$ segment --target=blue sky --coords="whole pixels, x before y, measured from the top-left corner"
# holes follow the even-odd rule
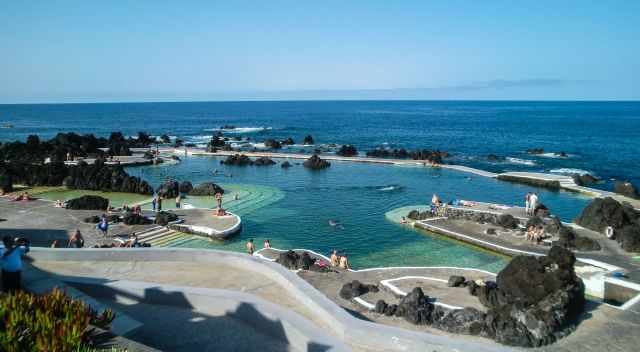
[[[149,101],[272,99],[520,99],[543,100],[640,100],[640,1],[334,1],[174,1],[133,1],[13,1],[4,3],[0,12],[0,103],[39,102]]]

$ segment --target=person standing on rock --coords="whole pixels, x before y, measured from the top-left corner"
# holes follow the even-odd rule
[[[249,240],[246,245],[247,252],[249,255],[253,255],[254,251],[255,251],[255,247],[253,241],[253,239],[249,239]]]
[[[530,215],[530,202],[531,192],[527,192],[525,196],[525,213],[526,215]]]

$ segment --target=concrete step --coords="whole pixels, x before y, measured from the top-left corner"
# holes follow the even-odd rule
[[[160,232],[157,233],[152,236],[147,237],[143,239],[140,239],[139,237],[139,241],[146,242],[152,242],[157,239],[162,238],[174,232],[174,231],[166,229],[164,231]]]

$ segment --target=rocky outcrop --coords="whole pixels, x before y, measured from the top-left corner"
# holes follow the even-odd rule
[[[550,222],[545,225],[543,220],[537,217],[532,218],[530,221],[535,227],[538,224],[533,224],[533,219],[538,219],[539,224],[544,225],[545,233],[559,237],[556,244],[565,248],[569,248],[581,251],[597,251],[601,249],[600,243],[590,238],[580,236],[571,228],[563,225],[557,217],[552,216]]]
[[[575,183],[580,186],[584,186],[596,183],[599,181],[597,178],[589,174],[573,174],[572,177]]]
[[[317,155],[315,154],[312,156],[303,163],[303,167],[315,170],[323,169],[329,167],[330,167],[331,164],[327,161],[322,159]]]
[[[292,167],[292,165],[293,164],[289,163],[289,161],[286,161],[282,163],[281,166],[281,167],[286,169],[287,168]]]
[[[233,154],[235,155],[230,155],[223,161],[220,162],[223,164],[228,165],[241,166],[245,166],[252,165],[253,161],[247,156],[243,154]]]
[[[214,183],[210,182],[203,182],[192,189],[188,194],[192,196],[213,196],[218,193],[224,194],[224,189]]]
[[[90,195],[86,195],[78,198],[71,199],[66,202],[66,208],[76,210],[107,210],[109,204],[109,200],[105,198],[98,196]]]
[[[280,149],[282,148],[282,144],[278,141],[274,139],[267,139],[264,141],[265,147],[266,147],[270,149]]]
[[[609,197],[604,198],[597,198],[584,208],[578,218],[574,220],[576,224],[589,229],[600,233],[604,235],[607,227],[610,226],[614,229],[614,237],[624,250],[630,252],[640,252],[640,212],[636,211],[629,203],[620,203]]]
[[[353,280],[352,282],[348,282],[344,284],[339,292],[340,297],[347,300],[360,296],[369,292],[378,292],[379,288],[375,285],[371,284],[363,284],[357,280]]]
[[[496,225],[502,226],[503,228],[510,229],[514,229],[518,228],[519,222],[520,221],[515,218],[509,214],[502,214],[497,217]]]
[[[340,156],[349,157],[356,156],[358,153],[356,148],[352,145],[342,145],[338,151],[336,151],[336,154]]]
[[[461,276],[453,275],[449,277],[447,285],[449,287],[460,287],[465,286],[466,281],[465,277]]]
[[[166,182],[161,185],[160,185],[156,191],[157,195],[163,198],[173,198],[177,197],[180,193],[180,185],[177,181],[173,180],[167,180]]]
[[[258,166],[267,166],[274,165],[277,163],[271,159],[267,157],[259,157],[253,161],[253,165]]]
[[[396,149],[377,148],[366,152],[366,157],[386,158],[401,159],[405,159],[410,157],[409,152],[404,149]]]
[[[276,261],[278,263],[282,265],[291,270],[296,270],[298,269],[320,271],[319,270],[316,265],[316,259],[311,257],[308,252],[303,252],[301,255],[294,251],[290,250],[289,251],[280,253]]]
[[[505,157],[503,156],[499,156],[495,154],[491,154],[487,155],[487,160],[490,161],[494,162],[499,161],[504,161],[505,159]]]
[[[310,135],[308,135],[304,137],[303,142],[304,145],[315,145],[313,137]]]
[[[179,186],[179,192],[183,194],[188,194],[193,188],[193,186],[191,182],[189,181],[182,181]]]
[[[640,193],[639,193],[637,188],[631,183],[630,182],[626,182],[616,181],[614,184],[614,192],[634,199],[640,199]]]
[[[410,158],[414,160],[419,160],[436,164],[442,164],[444,158],[448,157],[449,153],[437,150],[433,151],[424,149],[420,150],[410,151],[403,149],[394,149],[378,148],[373,150],[367,151],[366,155],[369,157],[384,158],[405,159]]]
[[[401,317],[411,323],[418,325],[429,325],[448,332],[481,336],[494,339],[500,343],[513,346],[534,347],[550,344],[571,332],[578,317],[583,311],[585,301],[583,284],[574,271],[575,258],[571,252],[555,245],[546,257],[538,257],[522,256],[516,257],[498,274],[496,282],[487,282],[479,285],[472,281],[466,283],[470,293],[477,296],[480,302],[487,307],[487,311],[483,312],[473,308],[466,308],[458,310],[448,310],[434,305],[419,287],[414,288],[410,293],[401,299],[398,305],[390,305],[383,301],[377,301],[375,309],[376,313]]]
[[[282,146],[283,145],[294,145],[295,143],[295,141],[290,137],[280,142]]]
[[[223,138],[222,139],[220,135],[214,135],[208,143],[206,148],[207,152],[210,152],[215,153],[219,147],[220,148],[225,147],[225,142]]]
[[[153,223],[150,219],[141,215],[136,214],[129,212],[124,216],[122,220],[124,224],[129,225],[145,225]]]

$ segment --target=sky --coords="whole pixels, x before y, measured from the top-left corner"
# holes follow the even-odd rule
[[[250,1],[63,1],[6,1],[0,9],[0,103],[241,100],[390,99],[589,100],[640,100],[640,1],[455,1],[400,0]]]

